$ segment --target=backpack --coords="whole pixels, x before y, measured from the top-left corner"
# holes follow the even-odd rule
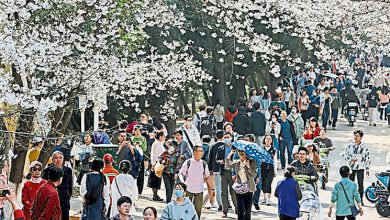
[[[188,159],[187,162],[187,169],[186,176],[188,176],[188,171],[190,167],[191,161],[191,159]],[[202,159],[203,169],[203,176],[204,176],[207,163],[203,160]]]
[[[201,117],[200,128],[200,137],[203,137],[205,135],[209,135],[211,137],[213,136],[214,122],[214,117],[212,116]]]

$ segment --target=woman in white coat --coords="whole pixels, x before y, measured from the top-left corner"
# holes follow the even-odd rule
[[[128,160],[124,160],[119,164],[119,168],[121,173],[115,177],[111,185],[111,197],[112,201],[117,201],[120,197],[125,196],[126,196],[130,197],[133,202],[133,207],[135,207],[134,205],[136,200],[138,200],[138,190],[137,185],[135,179],[128,173],[131,169],[131,164]],[[117,209],[116,206],[112,205],[110,216],[111,218],[119,213]],[[115,202],[112,203],[115,204]]]

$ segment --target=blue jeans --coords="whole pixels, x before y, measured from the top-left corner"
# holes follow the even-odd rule
[[[256,190],[253,195],[253,204],[255,205],[259,205],[260,200],[260,196],[262,187],[262,183],[260,180],[259,182],[256,186]]]
[[[330,110],[328,109],[325,110],[325,108],[322,114],[322,127],[325,128],[327,127],[330,116]]]
[[[291,164],[292,160],[293,162],[292,152],[294,145],[292,140],[288,140],[285,139],[281,140],[280,141],[280,146],[279,144],[280,150],[280,156],[281,164],[282,168],[285,168],[286,163],[285,154],[286,149],[287,149],[288,157],[288,164]]]
[[[222,205],[221,188],[221,176],[219,172],[218,173],[214,173],[216,193],[216,200],[218,204],[218,205]]]
[[[332,109],[332,127],[335,128],[336,126],[338,115],[338,109]]]

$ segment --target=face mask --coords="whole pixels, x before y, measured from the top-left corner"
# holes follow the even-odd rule
[[[181,198],[185,197],[184,196],[184,191],[182,190],[175,190],[175,193],[176,197]]]
[[[292,109],[291,112],[295,114],[296,112],[297,114],[297,109]]]
[[[278,120],[276,118],[272,118],[272,121],[275,122]]]
[[[230,145],[231,144],[231,140],[229,139],[224,139],[225,146],[226,145]]]
[[[168,151],[169,155],[170,154],[174,153],[175,149],[173,146],[169,146]]]

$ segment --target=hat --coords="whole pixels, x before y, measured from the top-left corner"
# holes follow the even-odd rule
[[[42,163],[38,161],[34,161],[30,163],[32,164],[29,165],[29,169],[33,168],[34,166],[39,165],[41,167],[42,167]]]
[[[32,143],[36,143],[43,142],[43,141],[42,137],[38,136],[34,136],[32,142]]]
[[[105,162],[112,163],[113,161],[113,156],[111,154],[107,153],[103,156],[104,163]]]

